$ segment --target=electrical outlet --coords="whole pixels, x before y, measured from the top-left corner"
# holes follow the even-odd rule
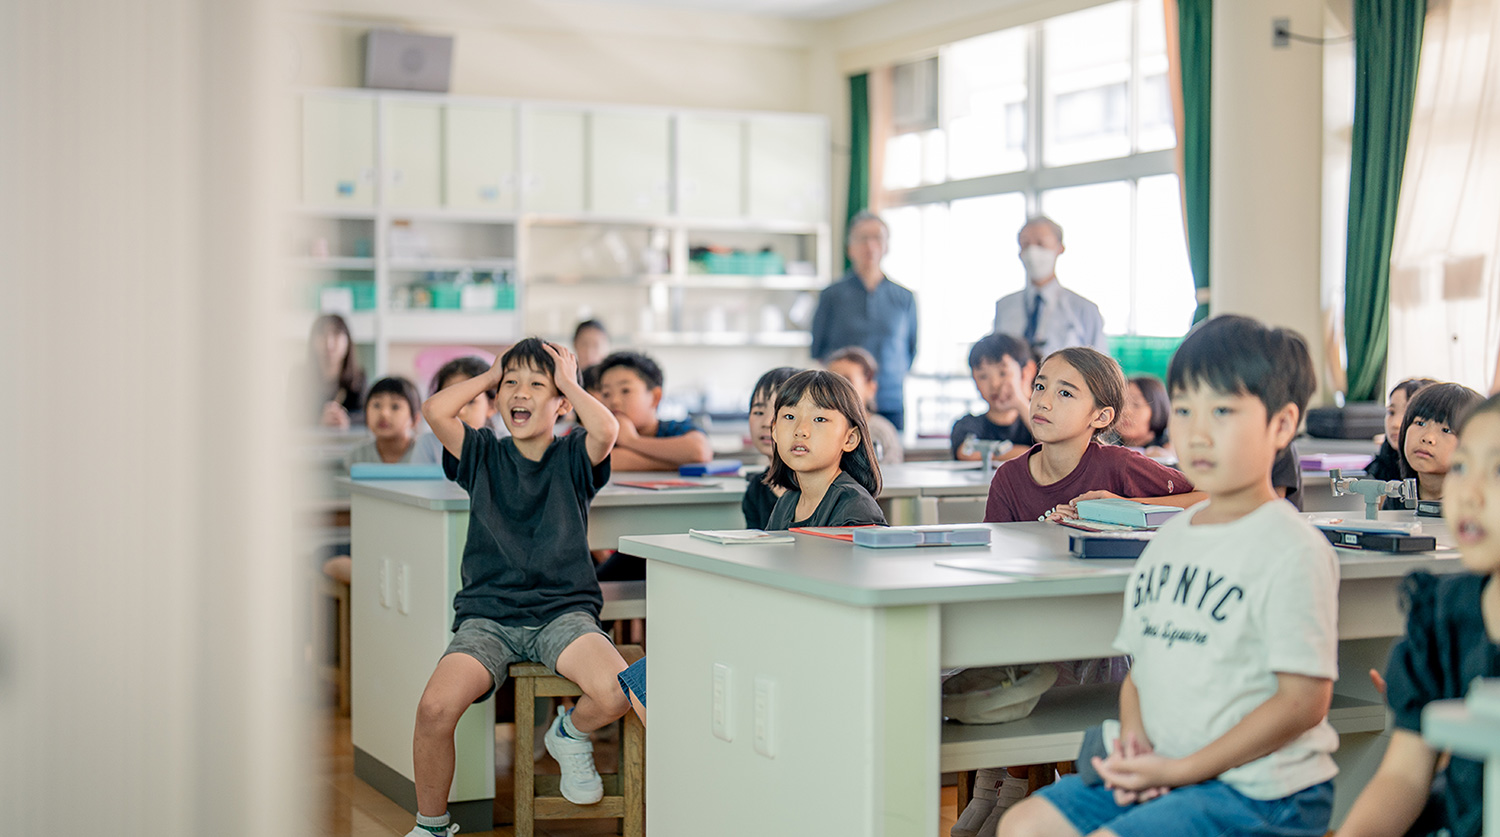
[[[711,721],[713,735],[729,743],[733,740],[733,733],[729,706],[731,692],[732,670],[725,664],[715,663],[713,667],[712,686]]]
[[[378,575],[379,600],[380,606],[389,608],[391,603],[391,563],[389,559],[384,559],[381,563]]]
[[[401,563],[398,567],[396,577],[396,597],[398,610],[403,616],[410,613],[410,577],[409,564]]]
[[[1273,18],[1273,31],[1272,44],[1273,48],[1283,48],[1290,46],[1290,35],[1291,29],[1290,18],[1286,17]]]
[[[757,677],[754,684],[753,741],[755,751],[768,758],[774,758],[773,741],[774,726],[773,717],[774,683],[767,677]]]

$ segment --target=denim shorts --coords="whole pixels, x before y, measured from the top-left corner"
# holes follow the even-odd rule
[[[1274,835],[1278,837],[1321,837],[1327,833],[1334,794],[1332,781],[1327,781],[1280,799],[1258,800],[1245,796],[1219,780],[1176,788],[1166,795],[1142,804],[1121,807],[1115,804],[1112,791],[1102,785],[1086,785],[1077,775],[1070,775],[1036,793],[1055,807],[1081,835],[1106,827],[1120,837],[1159,837],[1163,835]]]
[[[479,661],[489,672],[492,678],[491,687],[475,703],[488,699],[505,680],[510,664],[527,661],[539,662],[555,673],[558,656],[576,639],[592,633],[604,635],[592,613],[574,611],[563,614],[545,625],[533,627],[506,626],[485,618],[476,617],[467,619],[460,624],[444,654],[463,653]]]
[[[646,663],[647,658],[643,657],[618,674],[618,679],[627,699],[632,693],[644,708],[646,705],[646,680],[647,676]]]

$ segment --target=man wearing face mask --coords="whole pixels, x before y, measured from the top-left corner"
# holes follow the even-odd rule
[[[1056,258],[1064,252],[1062,227],[1045,216],[1036,216],[1027,220],[1018,234],[1019,255],[1028,279],[1026,289],[1001,298],[996,305],[994,332],[1024,336],[1040,358],[1060,349],[1076,346],[1092,347],[1108,355],[1108,347],[1103,331],[1103,318],[1097,306],[1086,298],[1062,287],[1056,278],[1055,267]]]

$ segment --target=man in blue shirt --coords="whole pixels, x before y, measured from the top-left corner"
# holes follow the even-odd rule
[[[822,361],[838,350],[851,346],[862,347],[876,357],[879,368],[875,410],[900,429],[904,427],[904,377],[911,367],[917,346],[917,313],[914,295],[911,291],[885,277],[880,264],[888,250],[889,230],[884,221],[870,211],[861,211],[850,220],[847,247],[852,266],[844,276],[823,291],[813,320],[811,352],[813,358]]]

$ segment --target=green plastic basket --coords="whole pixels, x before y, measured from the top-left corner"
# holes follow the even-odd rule
[[[1165,382],[1170,359],[1182,341],[1182,337],[1156,337],[1129,335],[1107,337],[1111,355],[1119,362],[1126,378],[1149,374]]]

